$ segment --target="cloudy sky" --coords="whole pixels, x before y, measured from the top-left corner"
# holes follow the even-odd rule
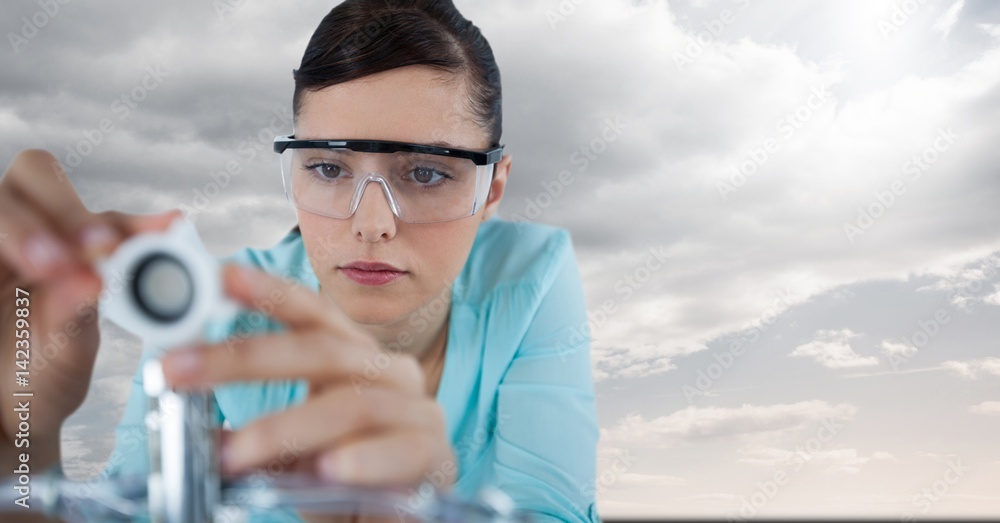
[[[590,309],[602,441],[597,489],[604,518],[650,516],[878,515],[895,518],[1000,513],[1000,204],[1000,3],[987,0],[873,0],[784,2],[777,0],[459,0],[457,5],[489,38],[503,75],[505,144],[515,160],[501,216],[565,226],[573,235]],[[105,117],[115,126],[82,155],[70,176],[90,208],[145,212],[197,205],[212,173],[237,160],[242,172],[193,216],[213,254],[273,245],[295,221],[266,146],[274,132],[290,133],[291,74],[314,27],[335,2],[196,1],[145,3],[76,0],[48,19],[34,1],[0,6],[0,28],[8,35],[0,55],[0,161],[27,147],[46,147],[66,161]],[[134,341],[107,325],[92,391],[63,431],[67,470],[81,478],[104,468],[139,351]],[[132,107],[120,100],[130,92],[143,95]],[[247,146],[260,151],[252,161],[237,152]]]

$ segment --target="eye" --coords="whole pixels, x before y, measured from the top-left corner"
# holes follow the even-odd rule
[[[444,172],[443,172],[430,167],[414,167],[411,173],[412,178],[420,184],[430,186],[442,184],[453,178]],[[438,177],[436,181],[434,176]]]
[[[314,172],[318,176],[322,178],[331,180],[338,179],[340,176],[342,171],[340,166],[326,162],[317,162],[303,166],[305,170]]]

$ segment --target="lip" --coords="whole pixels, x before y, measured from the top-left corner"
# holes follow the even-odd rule
[[[358,261],[352,262],[342,266],[341,268],[348,269],[354,269],[366,271],[383,271],[406,272],[402,270],[384,262],[374,261],[366,261],[360,260]]]
[[[341,271],[350,279],[362,285],[375,286],[384,285],[396,280],[406,274],[406,271],[402,271],[391,265],[382,262],[368,261],[356,261],[340,267]]]

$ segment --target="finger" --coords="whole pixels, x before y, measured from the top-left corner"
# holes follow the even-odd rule
[[[109,245],[116,240],[112,231],[102,224],[96,216],[87,210],[75,189],[69,181],[64,170],[57,159],[47,150],[25,150],[16,155],[4,177],[4,183],[9,193],[19,196],[27,206],[37,210],[72,247],[71,253],[78,262],[92,262],[92,257],[110,249]]]
[[[382,523],[381,520],[370,520],[365,516],[359,516],[353,513],[343,514],[345,513],[331,514],[322,511],[313,513],[307,512],[308,508],[299,508],[297,514],[306,523]],[[391,519],[386,519],[384,523],[408,523],[406,520],[395,522],[395,518]]]
[[[67,233],[73,232],[72,221],[82,219],[84,214],[89,214],[72,185],[68,181],[65,171],[57,159],[47,151],[39,149],[28,149],[20,152],[14,157],[3,178],[3,182],[6,188],[15,191],[29,200],[47,213]]]
[[[371,520],[366,516],[359,516],[352,513],[348,514],[328,514],[322,511],[313,513],[307,512],[308,508],[298,508],[298,516],[306,523],[382,523],[382,520]],[[389,519],[386,516],[385,523],[393,523],[395,518]],[[407,523],[406,519],[397,523]]]
[[[413,356],[401,351],[395,354],[383,353],[369,342],[362,344],[336,338],[334,334],[320,330],[301,332],[282,332],[215,344],[171,351],[162,358],[164,373],[170,385],[180,388],[203,388],[209,385],[227,382],[276,379],[306,379],[312,382],[323,383],[340,380],[349,381],[358,391],[374,384],[396,389],[401,392],[419,395],[425,390],[425,379],[419,363]]]
[[[95,214],[93,222],[81,231],[79,240],[86,253],[86,259],[91,263],[100,258],[108,256],[125,240],[138,234],[162,231],[166,230],[176,218],[183,216],[182,210],[175,209],[163,213],[148,215],[140,215],[128,214],[116,211],[106,211]]]
[[[63,239],[58,234],[51,231],[49,225],[37,215],[35,211],[7,191],[0,191],[0,228],[6,236],[0,244],[0,263],[10,268],[13,273],[31,282],[39,281],[44,277],[51,277],[60,272],[65,272],[73,263],[68,247]]]
[[[318,456],[316,467],[322,477],[331,481],[366,487],[407,486],[429,481],[438,489],[447,489],[453,485],[457,471],[457,466],[450,451],[449,444],[442,434],[400,427],[389,431],[379,433],[371,437],[348,442]]]
[[[233,264],[229,264],[224,267],[223,273],[226,292],[247,306],[270,316],[293,329],[300,329],[320,326],[329,328],[347,339],[368,339],[367,335],[360,332],[334,304],[325,300],[318,294],[296,282],[273,276],[263,271],[249,267]]]
[[[235,431],[228,429],[221,429],[220,427],[219,434],[219,441],[220,449],[227,445]]]
[[[48,280],[45,286],[40,291],[47,308],[45,318],[49,332],[75,332],[79,329],[88,330],[84,328],[97,320],[97,304],[102,288],[101,280],[90,271],[75,271],[61,275],[56,279]],[[77,325],[71,328],[71,322]],[[94,330],[95,335],[99,331]]]
[[[99,274],[94,270],[93,266],[77,266],[64,273],[58,274],[55,279],[46,279],[47,284],[43,291],[48,300],[52,302],[48,318],[53,325],[62,325],[86,319],[86,323],[93,321],[98,299],[103,289],[103,283]],[[166,219],[180,215],[180,211],[161,214],[150,218],[146,227],[160,227]],[[120,244],[122,237],[115,233],[109,239],[115,244]],[[108,225],[110,229],[118,225]]]
[[[37,328],[34,339],[63,340],[56,343],[46,343],[43,350],[40,343],[35,346],[39,361],[33,365],[32,373],[38,375],[33,379],[45,382],[47,387],[62,391],[74,389],[79,376],[91,376],[98,352],[100,332],[97,326],[97,297],[101,290],[100,280],[92,274],[82,271],[76,271],[45,282],[33,299],[41,308],[41,314],[34,315]],[[83,402],[82,395],[77,401]]]
[[[296,459],[301,455],[312,455],[348,439],[391,427],[408,427],[416,431],[443,432],[444,420],[442,411],[433,400],[404,395],[389,389],[371,388],[359,396],[349,387],[334,387],[300,404],[283,411],[258,419],[232,434],[223,451],[223,469],[228,473],[236,473],[258,466],[294,449]]]
[[[124,239],[136,233],[151,230],[163,230],[172,219],[182,213],[178,210],[159,215],[134,217],[119,212],[110,212],[95,214],[86,209],[56,158],[45,150],[26,150],[17,155],[0,182],[5,192],[15,195],[26,205],[36,211],[57,234],[65,240],[74,261],[90,266],[98,259],[110,255]]]

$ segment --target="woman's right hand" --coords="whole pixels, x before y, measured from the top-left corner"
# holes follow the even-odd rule
[[[87,393],[99,344],[97,304],[103,285],[92,264],[96,259],[108,255],[124,240],[141,232],[165,230],[180,211],[151,215],[130,215],[113,211],[93,213],[86,209],[56,158],[46,151],[30,149],[17,153],[0,180],[0,456],[11,450],[20,421],[16,409],[18,401],[30,400],[30,447],[17,452],[31,452],[31,471],[39,471],[59,461],[59,436],[62,422],[81,405]],[[32,397],[14,397],[13,392],[33,392]],[[26,355],[29,374],[18,374],[23,368]],[[28,379],[27,386],[20,384],[19,375]]]

